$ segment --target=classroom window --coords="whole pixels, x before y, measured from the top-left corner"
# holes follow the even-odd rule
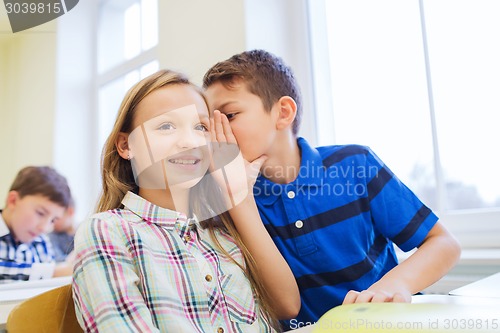
[[[102,73],[125,61],[129,60],[150,49],[157,45],[158,41],[158,7],[157,0],[102,0],[100,3],[99,13],[98,40],[98,55],[97,60],[99,73]]]
[[[97,32],[97,77],[98,115],[98,144],[101,149],[111,130],[123,97],[129,88],[143,78],[159,69],[159,64],[156,53],[158,41],[158,0],[101,0],[99,8],[99,20]]]
[[[98,131],[99,135],[98,140],[100,147],[102,147],[107,137],[111,131],[120,105],[125,93],[130,87],[141,79],[158,70],[158,61],[153,61],[144,65],[139,69],[133,70],[118,78],[100,87],[98,93],[98,104],[100,119],[99,118]]]
[[[328,75],[321,83],[327,82],[331,108],[320,107],[324,100],[317,102],[318,119],[332,119],[328,124],[318,124],[318,143],[323,144],[344,144],[353,143],[369,145],[394,172],[430,207],[443,213],[478,209],[500,211],[500,174],[497,170],[500,158],[496,152],[496,143],[500,142],[500,134],[498,130],[500,102],[500,44],[496,42],[500,37],[500,2],[493,0],[435,0],[431,1],[369,0],[326,0],[309,2],[312,15],[311,24],[324,23],[326,42],[312,52],[327,52],[328,56],[322,71],[315,70],[316,78]]]

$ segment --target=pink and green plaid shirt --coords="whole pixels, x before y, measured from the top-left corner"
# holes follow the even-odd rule
[[[200,227],[196,220],[189,219],[183,214],[156,206],[129,191],[122,202],[125,209],[116,209],[94,215],[80,226],[75,237],[76,262],[73,277],[73,292],[77,318],[83,329],[88,332],[184,332],[188,333],[201,332],[205,333],[238,332],[274,332],[264,319],[254,298],[249,281],[239,267],[217,250],[208,232]],[[241,251],[226,233],[217,232],[218,241],[238,262],[243,263]]]

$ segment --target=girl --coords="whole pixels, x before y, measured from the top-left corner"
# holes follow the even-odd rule
[[[207,145],[210,139],[218,142],[215,146],[236,143],[227,119],[216,110],[211,127],[206,102],[199,89],[178,73],[164,70],[151,75],[134,86],[123,100],[116,122],[104,148],[102,171],[103,192],[98,203],[98,213],[80,226],[75,237],[76,263],[74,269],[73,294],[78,321],[86,332],[150,332],[274,332],[277,328],[277,319],[293,318],[300,308],[298,289],[293,276],[262,224],[251,192],[228,212],[224,212],[217,198],[222,195],[221,177],[212,177],[209,170],[210,156],[214,148]],[[259,170],[264,158],[251,163],[251,170]],[[250,183],[255,181],[255,174],[250,176]]]

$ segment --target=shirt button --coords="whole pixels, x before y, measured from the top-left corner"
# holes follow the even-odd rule
[[[299,229],[303,227],[303,221],[299,220],[298,219],[295,223],[296,228],[297,228]]]
[[[295,196],[295,192],[291,191],[290,190],[287,194],[288,198],[293,199]]]
[[[217,333],[224,333],[224,329],[222,327],[218,327],[220,328],[217,328]]]
[[[205,280],[208,282],[212,281],[212,276],[208,274],[205,276]]]
[[[191,240],[191,236],[189,235],[185,235],[184,238],[185,241],[188,242]]]

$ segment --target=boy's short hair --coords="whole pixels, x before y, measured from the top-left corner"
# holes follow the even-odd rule
[[[250,92],[260,97],[266,110],[270,111],[273,105],[283,96],[288,96],[295,100],[297,107],[297,111],[295,119],[292,125],[293,134],[297,135],[300,125],[302,114],[302,100],[299,86],[296,80],[292,69],[284,63],[283,59],[263,50],[252,50],[237,54],[226,60],[220,62],[211,67],[204,76],[203,81],[203,88],[205,89],[216,82],[220,82],[229,89],[235,78],[239,78],[243,80],[247,86]]]
[[[38,195],[46,197],[51,201],[61,206],[66,208],[71,205],[73,201],[70,190],[66,178],[58,173],[56,170],[48,166],[28,166],[19,171],[11,186],[10,191],[14,191],[18,192],[21,198],[28,195]]]

